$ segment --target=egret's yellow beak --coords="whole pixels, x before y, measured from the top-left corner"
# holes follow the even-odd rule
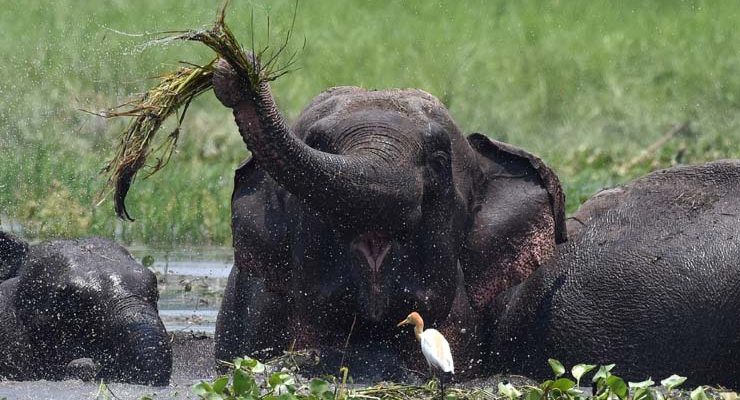
[[[405,319],[397,324],[397,327],[401,327],[401,326],[409,323],[409,319],[407,319],[409,318]]]

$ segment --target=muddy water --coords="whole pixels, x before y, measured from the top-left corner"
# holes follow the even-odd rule
[[[148,255],[154,258],[154,264],[150,267],[157,275],[160,294],[159,307],[161,317],[172,337],[173,357],[173,369],[171,382],[168,387],[159,388],[144,386],[112,383],[107,386],[112,394],[107,397],[99,394],[99,383],[70,380],[60,382],[40,381],[26,382],[0,381],[0,399],[89,399],[102,398],[137,399],[145,395],[156,398],[177,399],[195,398],[190,391],[191,386],[203,379],[212,379],[215,374],[213,370],[213,335],[217,315],[227,278],[231,269],[233,253],[231,249],[192,249],[176,252],[166,252],[134,247],[131,252],[139,260]]]
[[[69,380],[57,382],[47,381],[18,382],[10,381],[0,381],[0,399],[26,399],[30,400],[61,399],[138,399],[145,395],[157,399],[184,399],[197,398],[191,392],[191,386],[203,379],[212,379],[215,375],[213,368],[213,341],[211,336],[207,335],[184,333],[177,333],[172,336],[173,362],[171,382],[168,387],[155,387],[115,383],[111,383],[106,385],[112,395],[100,395],[100,383],[77,380]]]
[[[168,331],[173,332],[202,332],[213,335],[217,315],[227,278],[233,264],[233,254],[231,249],[225,248],[193,249],[175,252],[154,251],[149,249],[132,248],[131,253],[140,260],[147,256],[154,257],[154,262],[150,267],[157,275],[160,294],[159,307],[161,317]]]

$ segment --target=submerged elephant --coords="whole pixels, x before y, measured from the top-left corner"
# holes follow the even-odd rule
[[[687,376],[695,383],[740,387],[740,228],[740,161],[719,161],[699,166],[681,167],[655,172],[632,183],[602,192],[583,205],[575,217],[569,242],[560,247],[557,257],[537,270],[531,277],[498,297],[493,311],[496,321],[487,338],[492,368],[542,378],[550,375],[547,358],[556,358],[568,365],[579,363],[617,363],[616,373],[630,380],[661,379],[675,373]]]
[[[50,379],[55,380],[75,377],[68,364],[76,359],[89,358],[100,367],[95,378],[142,384],[166,385],[169,381],[172,359],[168,337],[157,311],[158,292],[154,274],[136,262],[127,251],[115,243],[101,239],[93,238],[80,240],[62,240],[27,246],[16,275],[0,284],[0,378],[19,380]],[[18,254],[4,253],[0,258],[4,260],[17,259]]]
[[[233,109],[236,125],[253,156],[236,171],[231,217],[236,257],[216,326],[216,357],[223,360],[265,349],[270,357],[294,344],[296,348],[342,349],[349,334],[353,354],[347,358],[355,377],[365,369],[375,369],[381,377],[400,370],[398,361],[421,360],[411,335],[399,335],[394,324],[413,310],[423,314],[430,327],[438,327],[450,339],[459,372],[467,371],[469,356],[477,351],[479,317],[487,312],[497,293],[518,282],[553,254],[556,244],[565,240],[563,197],[557,177],[541,160],[524,151],[475,133],[465,138],[445,108],[435,97],[418,89],[371,91],[354,87],[332,88],[317,96],[290,127],[281,116],[266,81],[253,93],[223,60],[214,77],[215,93],[224,105]]]

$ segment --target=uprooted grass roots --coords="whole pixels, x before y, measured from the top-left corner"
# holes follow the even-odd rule
[[[226,23],[225,24],[225,5],[220,11],[214,26],[209,29],[172,32],[167,36],[157,39],[153,43],[185,40],[203,43],[214,51],[217,57],[204,66],[188,65],[161,76],[158,85],[144,93],[138,98],[100,114],[106,118],[133,117],[132,121],[122,133],[114,156],[102,170],[110,176],[106,185],[114,190],[115,211],[119,217],[132,220],[125,207],[125,198],[138,171],[146,165],[146,160],[154,153],[157,162],[150,166],[149,176],[164,167],[171,157],[180,134],[180,126],[190,103],[196,97],[212,88],[213,69],[219,57],[226,60],[252,91],[256,92],[262,83],[272,81],[291,71],[297,52],[292,53],[284,63],[278,63],[279,56],[287,49],[295,20],[295,10],[292,24],[280,46],[272,50],[268,45],[256,52],[253,41],[251,53],[245,52]],[[155,136],[167,119],[179,113],[176,127],[159,145],[153,146]]]

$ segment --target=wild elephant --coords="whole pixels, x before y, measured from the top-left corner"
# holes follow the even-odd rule
[[[97,238],[77,240],[58,240],[31,246],[24,245],[13,247],[26,249],[21,253],[5,253],[0,256],[2,260],[13,260],[18,266],[15,276],[0,284],[0,378],[19,380],[49,379],[58,380],[77,376],[68,363],[81,358],[91,359],[99,368],[94,377],[101,379],[142,384],[165,385],[169,382],[172,360],[169,339],[157,311],[158,292],[155,275],[135,261],[125,249],[113,242]],[[12,243],[23,243],[13,238]]]
[[[394,329],[395,323],[414,310],[424,315],[428,325],[439,329],[449,338],[460,374],[477,365],[479,323],[500,291],[520,281],[553,254],[556,244],[566,240],[562,191],[556,175],[538,158],[518,148],[475,134],[465,137],[446,109],[433,95],[416,89],[368,90],[355,87],[337,87],[323,92],[310,103],[291,126],[282,118],[266,81],[253,92],[224,60],[219,62],[213,81],[216,95],[223,104],[232,109],[237,127],[253,156],[236,170],[232,212],[235,261],[216,326],[216,358],[224,360],[266,349],[266,358],[292,346],[297,348],[342,349],[349,335],[351,351],[346,360],[356,377],[371,369],[382,378],[400,370],[398,362],[421,359],[412,338]]]
[[[700,384],[720,384],[736,388],[740,386],[740,250],[740,161],[714,161],[705,165],[678,167],[653,173],[626,185],[604,191],[585,203],[574,217],[569,242],[561,246],[556,257],[537,270],[527,280],[498,296],[491,312],[495,321],[486,335],[491,370],[511,372],[541,378],[550,375],[547,358],[555,358],[569,365],[580,363],[617,363],[617,374],[632,380],[661,379],[675,373],[681,374]]]

